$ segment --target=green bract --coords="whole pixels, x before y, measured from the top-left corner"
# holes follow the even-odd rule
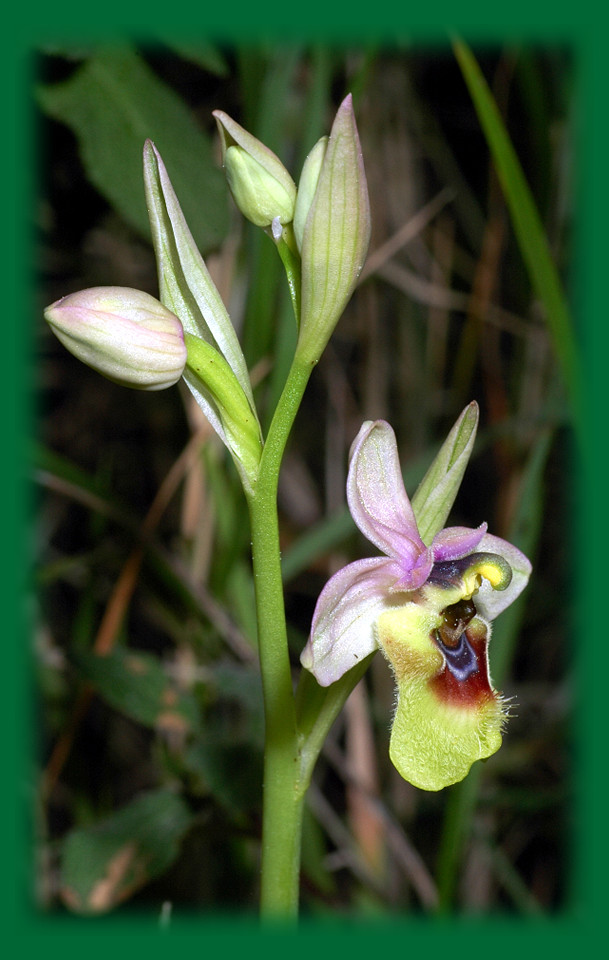
[[[370,239],[370,211],[366,179],[358,134],[350,94],[337,111],[325,152],[313,199],[309,207],[302,232],[301,249],[302,264],[301,315],[297,354],[305,363],[317,363],[352,293],[364,263]],[[312,163],[311,180],[315,179],[316,158]]]
[[[209,391],[217,406],[230,449],[237,451],[241,463],[248,476],[252,477],[256,476],[262,450],[259,425],[250,405],[233,372],[224,357],[208,343],[198,337],[186,333],[185,340],[188,353],[187,362],[187,369],[195,374],[202,385]]]
[[[235,402],[235,389],[241,389],[240,404],[249,411],[248,437],[238,431],[226,430],[232,416],[222,407],[221,390],[213,389],[188,365],[183,377],[206,416],[232,454],[246,488],[251,491],[257,475],[257,458],[252,456],[251,440],[253,432],[257,433],[259,446],[262,442],[247,366],[235,331],[224,304],[190,233],[161,157],[151,141],[147,141],[144,150],[144,173],[147,203],[156,255],[161,301],[180,317],[186,333],[209,344],[225,361],[233,376],[227,390]]]

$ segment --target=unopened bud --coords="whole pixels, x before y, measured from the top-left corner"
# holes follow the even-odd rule
[[[244,216],[258,226],[268,228],[278,216],[282,225],[292,221],[296,196],[296,187],[289,173],[276,155],[267,147],[222,111],[217,110],[212,112],[216,119],[221,139],[223,161],[226,171],[228,183],[235,202]]]
[[[57,337],[73,355],[106,377],[119,384],[145,390],[157,390],[169,387],[176,383],[183,373],[187,355],[181,321],[157,300],[145,292],[129,288],[112,286],[90,288],[65,296],[45,309],[44,315]]]
[[[315,145],[309,153],[304,163],[299,182],[294,213],[293,227],[299,252],[302,247],[302,242],[305,225],[316,191],[328,143],[328,137],[324,135]]]
[[[282,224],[288,223],[293,219],[295,191],[289,191],[255,159],[242,148],[238,146],[230,146],[226,151],[224,163],[228,184],[236,204],[243,215],[257,226],[266,228],[276,219]]]

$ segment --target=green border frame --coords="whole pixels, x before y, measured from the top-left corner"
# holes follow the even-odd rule
[[[3,246],[4,276],[9,292],[2,379],[5,456],[1,473],[6,547],[2,580],[4,608],[8,613],[5,646],[6,676],[2,698],[5,770],[2,807],[5,838],[0,903],[6,932],[22,941],[20,949],[86,952],[88,957],[105,956],[114,939],[135,937],[148,955],[174,948],[236,951],[255,941],[299,958],[322,940],[329,953],[343,944],[360,952],[396,945],[399,950],[447,951],[488,947],[495,956],[514,956],[514,950],[558,952],[588,949],[603,937],[608,854],[605,785],[602,667],[598,659],[605,623],[597,612],[603,566],[599,553],[607,525],[602,476],[606,416],[601,387],[606,354],[606,266],[609,162],[607,111],[609,68],[606,33],[590,3],[578,4],[579,19],[560,12],[555,3],[512,0],[507,9],[476,2],[458,4],[437,0],[432,10],[375,3],[373,10],[346,3],[309,3],[306,8],[276,3],[234,2],[224,11],[204,6],[151,10],[150,3],[119,4],[112,0],[99,8],[64,2],[60,7],[35,3],[13,11],[14,20],[7,23],[2,61],[5,129],[2,162],[7,214]],[[423,919],[302,922],[296,933],[282,928],[262,932],[254,918],[195,916],[163,928],[152,915],[90,920],[45,916],[28,909],[27,898],[32,872],[29,815],[34,794],[30,755],[31,703],[27,652],[31,635],[25,596],[29,574],[30,506],[27,447],[32,422],[29,338],[34,297],[32,248],[29,235],[36,157],[32,115],[30,52],[39,44],[126,34],[147,37],[198,30],[229,40],[308,41],[394,41],[398,37],[445,44],[453,31],[471,44],[509,40],[568,44],[575,54],[579,89],[577,123],[577,206],[574,311],[584,354],[585,383],[585,431],[575,451],[578,513],[575,519],[575,547],[578,556],[577,623],[585,626],[575,637],[580,645],[575,653],[577,717],[575,758],[577,771],[571,905],[565,912],[544,919]]]

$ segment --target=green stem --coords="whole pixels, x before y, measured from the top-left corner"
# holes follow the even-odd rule
[[[280,555],[277,503],[277,490],[279,471],[286,443],[312,368],[295,359],[275,412],[262,455],[257,482],[248,497],[251,525],[253,567],[258,621],[259,651],[265,712],[265,742],[261,879],[261,916],[283,918],[295,917],[298,911],[301,829],[304,794],[299,788],[300,769],[295,706],[288,649]]]
[[[277,245],[277,249],[283,264],[286,273],[297,329],[300,329],[301,275],[301,262],[297,249],[292,224],[288,224],[284,229],[284,235]]]

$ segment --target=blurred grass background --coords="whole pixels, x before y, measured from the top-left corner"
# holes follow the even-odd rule
[[[37,435],[35,439],[37,761],[41,772],[37,824],[36,899],[42,910],[90,913],[144,909],[256,910],[262,735],[247,514],[235,472],[185,392],[138,393],[110,384],[71,358],[45,327],[41,309],[65,293],[100,284],[121,284],[159,293],[143,203],[141,151],[146,135],[156,141],[195,235],[240,334],[263,422],[268,423],[290,361],[296,335],[287,291],[271,241],[236,215],[222,179],[212,109],[222,108],[277,152],[296,180],[307,152],[328,129],[343,94],[352,91],[368,179],[374,232],[363,278],[310,383],[286,457],[280,488],[286,602],[295,671],[319,590],[337,566],[370,552],[346,513],[344,492],[349,445],[364,419],[387,418],[396,430],[410,494],[463,406],[475,398],[482,409],[479,439],[450,523],[488,527],[522,547],[535,564],[529,590],[495,625],[490,654],[493,680],[514,703],[502,750],[460,784],[434,795],[401,781],[387,755],[394,682],[379,656],[335,725],[313,778],[304,829],[302,894],[304,914],[553,913],[569,902],[573,836],[570,519],[573,509],[571,412],[548,316],[531,281],[477,114],[453,51],[448,46],[377,48],[179,45],[43,49],[37,62],[39,306],[36,328]],[[559,274],[568,292],[572,283],[574,67],[568,51],[560,47],[474,49],[523,168]]]

